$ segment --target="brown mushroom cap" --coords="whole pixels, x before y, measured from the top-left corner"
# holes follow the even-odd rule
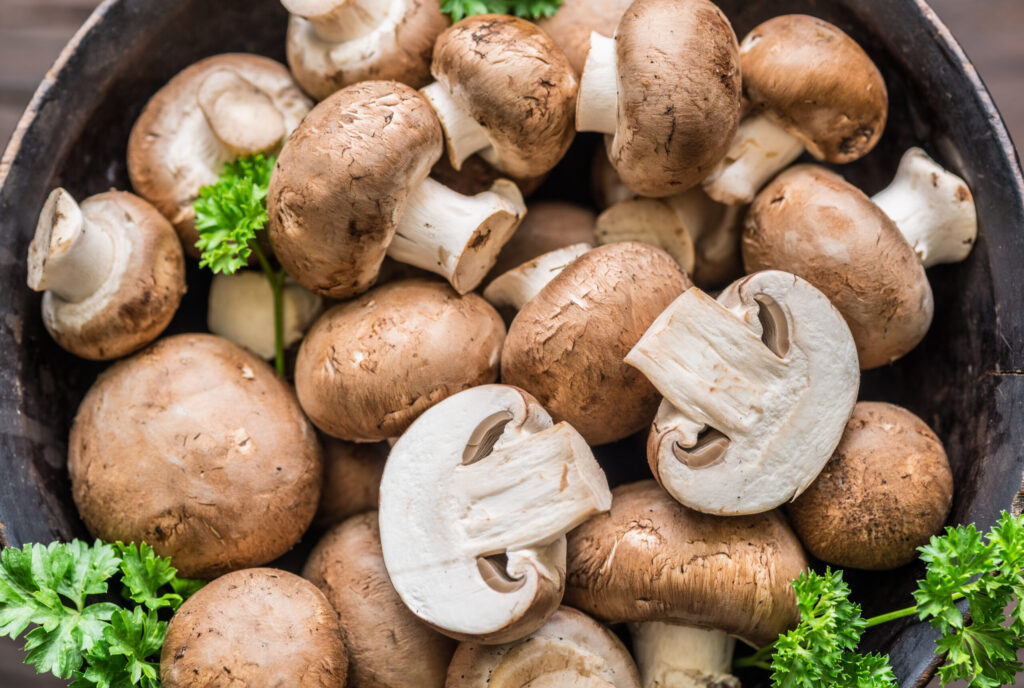
[[[367,442],[399,436],[421,413],[440,401],[464,389],[496,381],[504,331],[502,319],[490,305],[476,294],[460,296],[446,284],[423,280],[392,282],[326,312],[312,327],[300,349],[296,363],[295,378],[298,397],[307,415],[322,431],[345,440]]]
[[[623,362],[625,356],[664,309],[692,284],[669,254],[651,246],[635,242],[621,242],[591,250],[569,265],[520,311],[510,327],[502,356],[502,382],[523,388],[535,396],[557,421],[566,420],[593,446],[622,439],[648,426],[662,397],[639,371]]]
[[[431,172],[431,177],[445,186],[461,194],[471,196],[491,190],[496,181],[507,177],[478,155],[471,156],[464,161],[459,170],[455,170],[448,156],[444,155],[435,165]],[[534,193],[546,179],[546,174],[534,177],[513,179],[524,197],[528,197]]]
[[[758,195],[747,216],[742,243],[744,264],[748,273],[773,268],[799,275],[824,293],[844,316],[856,341],[862,370],[888,364],[912,350],[926,334],[932,320],[934,305],[931,288],[921,262],[894,223],[862,192],[831,171],[812,165],[798,165],[781,174]]]
[[[856,406],[836,451],[815,482],[787,508],[794,529],[812,554],[826,562],[844,567],[872,570],[886,570],[904,565],[918,557],[917,549],[942,529],[951,508],[953,489],[952,474],[946,454],[939,439],[921,419],[905,409],[887,403],[860,402]]]
[[[754,29],[745,37],[740,49],[744,87],[754,112],[763,111],[792,134],[803,141],[809,152],[818,159],[836,163],[849,163],[870,152],[881,137],[887,121],[888,97],[884,79],[872,60],[856,42],[836,26],[817,18],[805,15],[784,15],[768,20]]]
[[[404,604],[392,585],[384,564],[376,510],[355,516],[330,530],[315,547],[301,574],[324,593],[340,617],[342,635],[349,654],[349,688],[442,688],[448,664],[455,649],[455,642],[421,622]]]
[[[575,244],[584,243],[592,245],[596,243],[594,233],[596,217],[592,211],[574,204],[558,201],[542,201],[528,206],[527,215],[510,241],[505,244],[490,275],[491,279],[549,252]]]
[[[561,160],[575,136],[574,122],[577,82],[573,69],[562,51],[549,36],[532,24],[516,17],[490,14],[467,17],[441,34],[435,46],[431,71],[436,79],[464,111],[485,129],[496,156],[498,169],[515,177],[533,177],[546,173]]]
[[[808,565],[799,542],[778,510],[747,516],[724,517],[695,512],[677,503],[652,480],[617,487],[613,492],[611,511],[593,517],[568,535],[567,580],[565,602],[606,622],[641,621],[671,621],[728,633],[756,647],[774,641],[779,634],[795,626],[800,618],[791,584]]]
[[[74,501],[91,534],[106,541],[147,542],[162,556],[170,556],[183,576],[204,578],[273,560],[288,550],[308,527],[316,510],[322,479],[322,453],[313,428],[304,417],[292,391],[263,360],[226,340],[203,333],[169,337],[104,371],[82,401],[70,433],[68,462]]]
[[[387,443],[362,444],[347,442],[324,435],[321,439],[324,452],[324,481],[320,503],[313,525],[325,528],[339,523],[356,514],[377,509],[380,483],[389,450]]]
[[[538,26],[550,35],[563,51],[578,75],[582,74],[590,44],[591,33],[595,32],[608,37],[614,36],[617,27],[621,18],[633,0],[565,0],[553,16],[539,21]]]
[[[443,151],[441,128],[429,104],[415,90],[395,82],[365,82],[340,90],[315,107],[290,137],[280,155],[268,189],[268,230],[274,252],[290,275],[308,289],[338,300],[364,292],[373,284],[410,192],[426,178]]]
[[[264,568],[238,571],[221,577],[206,586],[185,602],[168,624],[160,660],[161,682],[167,688],[206,688],[236,686],[251,688],[273,688],[284,686],[299,688],[343,688],[346,684],[348,662],[336,613],[322,593],[312,583],[285,571]]]

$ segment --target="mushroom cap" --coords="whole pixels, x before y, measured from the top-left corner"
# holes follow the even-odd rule
[[[149,100],[132,129],[127,150],[127,165],[132,185],[137,193],[155,206],[174,225],[187,255],[198,257],[199,253],[195,245],[199,235],[195,227],[193,205],[201,187],[214,183],[233,156],[208,143],[212,133],[199,101],[200,89],[210,76],[223,71],[236,74],[270,99],[282,116],[285,133],[292,131],[309,111],[311,104],[295,83],[286,67],[271,59],[252,54],[228,53],[206,58],[186,68],[174,77]]]
[[[365,82],[340,90],[316,106],[291,135],[280,154],[269,187],[267,199],[269,235],[275,254],[289,274],[308,289],[336,299],[349,298],[372,287],[410,193],[426,178],[443,151],[442,131],[428,102],[416,90],[396,82]]]
[[[611,38],[614,34],[621,18],[633,0],[565,0],[554,15],[537,22],[538,26],[549,35],[563,51],[577,74],[582,74],[590,46],[590,39],[592,31]]]
[[[693,284],[672,258],[658,248],[635,242],[623,242],[597,248],[583,255],[553,279],[518,314],[509,329],[502,356],[502,381],[529,390],[556,419],[570,422],[593,446],[620,440],[644,428],[653,417],[661,397],[652,385],[636,370],[624,363],[623,359],[657,317],[681,293]]]
[[[278,569],[258,568],[229,573],[211,582],[185,602],[168,624],[160,660],[161,684],[167,688],[205,688],[241,685],[251,688],[293,687],[298,688],[343,688],[346,684],[348,662],[337,615],[324,595],[312,584],[296,575]]]
[[[784,270],[802,277],[824,293],[844,316],[856,341],[862,370],[889,364],[909,352],[923,339],[930,326],[935,308],[931,288],[919,258],[891,219],[862,192],[832,172],[814,165],[798,165],[781,174],[758,195],[747,216],[742,242],[743,261],[748,272],[769,269]]]
[[[317,509],[322,479],[322,450],[290,387],[261,359],[225,339],[203,334],[187,334],[167,338],[104,371],[83,399],[70,433],[68,458],[74,501],[91,534],[106,541],[147,542],[162,556],[170,556],[183,576],[204,578],[273,560],[288,550],[304,533]]]
[[[756,27],[744,38],[740,51],[745,92],[754,111],[762,111],[803,142],[810,153],[818,159],[836,163],[847,163],[858,159],[872,150],[885,129],[888,109],[888,96],[884,79],[872,60],[856,42],[836,26],[817,18],[806,15],[785,15],[772,18]]]
[[[793,527],[806,547],[816,557],[837,566],[871,570],[887,570],[909,563],[918,556],[917,548],[928,543],[930,537],[940,532],[950,511],[953,491],[953,478],[946,454],[939,439],[923,421],[908,410],[887,403],[860,402],[856,406],[836,451],[815,482],[787,508]]]
[[[597,218],[592,211],[577,205],[560,201],[544,201],[528,205],[528,212],[509,242],[505,244],[489,277],[493,279],[546,253],[575,244],[596,244],[594,231]]]
[[[636,0],[625,13],[615,34],[619,74],[618,130],[608,145],[609,158],[627,186],[644,197],[662,197],[680,193],[698,184],[725,155],[736,133],[740,119],[741,76],[737,39],[729,22],[719,8],[707,0]]]
[[[750,516],[721,517],[692,511],[672,499],[654,481],[644,481],[615,488],[610,512],[595,516],[569,534],[565,602],[605,622],[671,621],[728,633],[756,647],[773,641],[783,632],[796,626],[800,618],[791,584],[808,565],[800,543],[780,512],[772,511]]]
[[[575,137],[575,107],[578,83],[572,67],[562,51],[547,34],[525,20],[505,15],[486,14],[465,18],[441,34],[435,46],[431,70],[435,78],[468,115],[486,129],[499,169],[515,177],[534,177],[549,171],[561,160]]]
[[[389,448],[386,443],[361,444],[344,441],[325,435],[321,437],[324,454],[324,480],[321,499],[314,521],[315,526],[325,528],[339,523],[356,514],[377,509],[380,482]]]
[[[302,574],[323,592],[340,617],[342,635],[349,659],[349,688],[442,688],[450,659],[455,649],[455,642],[424,624],[404,604],[392,585],[385,568],[381,545],[377,511],[372,511],[351,517],[325,534],[311,553]]]
[[[594,159],[591,170],[591,180],[592,194],[598,208],[604,210],[618,203],[636,198],[637,194],[626,186],[610,161],[605,147],[598,147],[595,151]]]
[[[445,688],[641,688],[640,678],[636,665],[625,646],[610,630],[585,614],[563,605],[541,628],[520,641],[501,645],[484,645],[470,641],[459,644],[449,668]]]
[[[311,328],[300,348],[295,369],[296,390],[304,411],[318,428],[331,435],[348,441],[373,442],[401,435],[420,414],[438,402],[462,390],[496,381],[505,328],[499,314],[481,297],[472,293],[461,297],[445,283],[423,280],[406,280],[383,285],[357,299],[338,305],[326,312]]]
[[[90,197],[79,205],[85,221],[102,226],[114,245],[114,256],[109,277],[93,295],[77,303],[66,301],[50,290],[44,294],[42,304],[43,321],[47,330],[59,345],[77,356],[93,360],[109,360],[133,353],[158,337],[171,321],[186,290],[184,258],[180,244],[172,226],[159,211],[140,197],[127,192],[111,191]]]
[[[496,181],[507,177],[478,155],[472,155],[463,162],[459,170],[455,170],[448,156],[444,154],[431,171],[431,177],[450,189],[464,195],[472,196],[492,190]],[[534,177],[513,179],[524,197],[528,197],[534,193],[546,179],[546,174]]]

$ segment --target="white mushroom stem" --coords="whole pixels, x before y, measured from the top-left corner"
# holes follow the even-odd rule
[[[618,61],[616,41],[592,31],[590,47],[580,82],[576,116],[576,127],[578,131],[614,134],[617,128],[618,114]]]
[[[477,287],[494,264],[501,249],[510,238],[526,213],[526,206],[520,190],[513,182],[503,179],[496,182],[489,191],[472,196],[464,196],[429,178],[412,192],[398,224],[397,230],[387,252],[391,258],[444,276],[459,293],[465,294]]]
[[[233,157],[240,157],[275,148],[286,137],[287,131],[283,114],[275,105],[271,97],[233,70],[223,69],[213,72],[203,80],[197,94],[197,102],[204,115],[214,140],[229,151]]]
[[[643,688],[739,688],[740,683],[730,672],[735,644],[735,640],[723,632],[661,622],[630,624],[634,654],[640,671]]]
[[[744,119],[725,157],[703,182],[704,189],[709,196],[718,202],[729,205],[742,205],[751,203],[761,188],[777,174],[797,159],[805,149],[803,142],[762,114],[754,114]]]
[[[452,98],[446,85],[441,82],[435,82],[421,89],[421,93],[432,105],[445,133],[449,158],[454,170],[459,170],[467,158],[492,146],[486,129],[475,120]],[[493,156],[489,156],[492,160],[497,161]]]
[[[592,249],[589,244],[580,243],[546,253],[503,274],[493,280],[483,292],[483,297],[496,307],[510,307],[517,311],[536,296],[550,281],[580,256]]]
[[[325,41],[334,42],[343,42],[352,40],[372,32],[387,16],[393,3],[386,0],[282,0],[283,6],[292,14],[304,17],[311,22],[318,37]]]
[[[945,170],[919,148],[911,148],[904,154],[893,182],[872,199],[894,222],[912,246],[926,268],[943,263],[952,263],[964,260],[970,253],[977,237],[978,225],[976,209],[972,194],[963,179]]]
[[[64,188],[57,188],[49,195],[40,215],[35,234],[29,248],[27,285],[34,291],[50,291],[65,301],[73,303],[81,302],[97,291],[111,273],[114,261],[114,241],[104,227],[86,220],[74,198]]]

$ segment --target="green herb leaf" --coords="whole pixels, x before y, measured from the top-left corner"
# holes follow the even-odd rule
[[[549,17],[555,14],[561,5],[563,0],[443,0],[441,8],[443,13],[449,14],[456,22],[468,16],[491,13],[500,14],[509,14],[528,19],[537,19]]]
[[[121,557],[121,568],[126,597],[152,610],[168,607],[173,611],[177,610],[186,599],[203,586],[205,582],[178,578],[177,571],[171,564],[170,558],[164,558],[157,556],[152,547],[145,543],[137,546],[133,543],[126,545],[120,542],[114,544]],[[171,586],[173,591],[161,593],[161,587]]]

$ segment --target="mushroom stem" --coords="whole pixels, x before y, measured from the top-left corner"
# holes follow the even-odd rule
[[[894,222],[910,244],[926,268],[943,263],[952,263],[964,260],[971,251],[977,236],[977,215],[973,197],[964,180],[942,168],[920,148],[911,148],[904,154],[893,182],[872,199]]]
[[[213,72],[204,79],[197,92],[197,102],[214,137],[237,158],[275,148],[284,138],[287,132],[283,113],[277,108],[269,95],[233,70],[223,69]]]
[[[598,132],[611,135],[616,133],[618,114],[618,64],[617,45],[615,40],[592,31],[590,48],[580,82],[576,116],[576,127],[578,131]]]
[[[779,172],[787,167],[801,155],[805,149],[804,143],[781,127],[764,114],[754,114],[743,120],[724,159],[719,163],[703,183],[705,192],[716,201],[728,205],[744,205],[752,202],[759,190]]]
[[[509,180],[498,180],[489,191],[472,196],[464,196],[427,177],[411,194],[387,252],[391,258],[438,274],[446,278],[461,295],[477,287],[494,264],[501,249],[510,238],[526,212],[525,202],[517,186]]]
[[[50,291],[65,301],[73,303],[81,302],[97,291],[111,273],[114,260],[113,239],[105,228],[100,225],[86,220],[74,198],[64,188],[56,188],[49,196],[40,215],[35,234],[29,249],[27,285],[34,291]]]
[[[301,16],[310,21],[318,37],[327,42],[346,42],[368,34],[386,19],[394,2],[383,0],[281,0],[284,7],[292,14]]]
[[[739,688],[740,683],[730,672],[735,643],[735,639],[722,632],[663,622],[630,623],[634,654],[640,671],[643,688]]]
[[[450,95],[446,86],[440,82],[435,82],[421,89],[420,93],[430,102],[435,111],[445,133],[449,158],[454,169],[458,172],[467,158],[492,146],[485,128],[472,118]],[[493,155],[489,155],[492,161],[497,161]]]
[[[548,283],[578,257],[591,250],[592,246],[585,243],[579,243],[546,253],[505,273],[494,279],[483,292],[484,298],[497,308],[510,307],[517,311],[536,296]]]

